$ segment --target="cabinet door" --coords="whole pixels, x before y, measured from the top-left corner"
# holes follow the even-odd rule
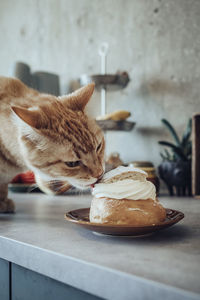
[[[21,267],[15,264],[12,264],[12,300],[43,300],[86,300],[99,300],[100,298],[89,294],[65,284],[62,283],[45,276]]]
[[[6,261],[0,258],[0,299],[3,300],[9,300],[9,262]]]

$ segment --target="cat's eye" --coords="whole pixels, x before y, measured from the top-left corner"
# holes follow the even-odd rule
[[[71,162],[65,162],[65,164],[69,167],[74,168],[72,167],[76,167],[80,165],[80,161],[73,161]]]
[[[102,143],[101,143],[97,146],[96,151],[99,151],[101,148]]]

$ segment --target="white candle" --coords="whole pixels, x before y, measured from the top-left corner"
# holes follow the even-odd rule
[[[108,43],[104,42],[105,43],[102,43],[99,49],[99,54],[101,58],[101,74],[104,75],[106,74],[106,58],[109,46],[108,47]],[[102,87],[101,90],[101,115],[105,115],[106,113],[106,91],[105,87]]]

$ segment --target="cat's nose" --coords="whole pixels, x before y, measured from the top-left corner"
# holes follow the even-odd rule
[[[104,173],[102,171],[100,175],[98,178],[100,180],[103,176]]]
[[[97,181],[101,179],[103,177],[104,171],[103,173],[102,171],[98,173],[96,177],[97,179]]]
[[[98,177],[96,176],[97,179],[92,186],[93,188],[94,186],[94,185],[100,181],[103,176],[104,172],[101,172],[99,176]]]

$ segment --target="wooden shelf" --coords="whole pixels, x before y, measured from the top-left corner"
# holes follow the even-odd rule
[[[101,130],[108,131],[131,131],[134,127],[136,123],[134,122],[126,121],[122,121],[104,120],[96,120],[97,124],[103,129]]]

